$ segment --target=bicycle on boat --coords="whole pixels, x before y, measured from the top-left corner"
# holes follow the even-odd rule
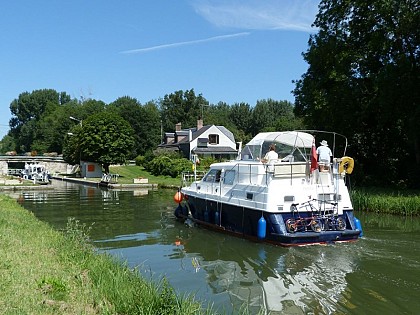
[[[292,215],[293,217],[286,220],[286,228],[289,233],[302,232],[310,230],[314,232],[321,232],[322,228],[321,222],[319,220],[314,214],[315,213],[311,212],[311,216],[306,217],[302,217],[300,214],[297,206],[300,204],[295,203],[291,205]],[[304,204],[301,208],[306,206]]]
[[[346,220],[338,215],[338,203],[322,200],[312,199],[301,204],[295,203],[291,205],[292,217],[286,220],[286,229],[289,233],[304,232],[311,230],[314,232],[337,230],[341,231],[346,229]],[[299,213],[298,205],[300,209],[304,208],[306,213],[310,213],[311,215],[304,217]],[[319,203],[321,207],[317,208],[314,204],[315,202]]]

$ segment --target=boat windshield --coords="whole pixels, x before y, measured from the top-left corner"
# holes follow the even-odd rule
[[[279,155],[279,159],[283,161],[292,162],[307,161],[309,158],[311,149],[313,142],[313,136],[307,133],[299,132],[269,132],[265,133],[260,133],[249,142],[244,148],[241,153],[241,160],[257,160],[262,159],[269,150],[271,144],[276,144],[276,151]]]

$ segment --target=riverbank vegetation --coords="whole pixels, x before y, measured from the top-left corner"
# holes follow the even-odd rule
[[[67,227],[63,233],[54,230],[45,223],[36,219],[34,215],[20,207],[15,201],[8,197],[0,195],[0,234],[1,238],[0,265],[0,306],[2,314],[210,314],[212,310],[206,310],[190,296],[178,296],[164,279],[158,283],[147,281],[137,272],[107,255],[96,253],[88,241],[89,228],[74,220],[69,220]]]
[[[383,213],[407,216],[416,216],[420,215],[420,196],[418,191],[411,191],[405,190],[399,191],[381,188],[356,188],[351,191],[351,197],[353,204],[355,210],[364,212]]]

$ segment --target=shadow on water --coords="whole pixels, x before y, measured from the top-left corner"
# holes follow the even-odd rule
[[[381,215],[358,213],[364,228],[365,237],[356,243],[290,248],[285,248],[259,243],[255,243],[195,227],[188,227],[174,219],[173,191],[111,191],[60,182],[53,191],[18,192],[13,195],[26,208],[58,229],[64,228],[68,217],[74,217],[92,228],[91,236],[99,250],[108,252],[126,261],[130,266],[138,268],[144,276],[155,280],[165,276],[180,293],[193,293],[199,299],[212,304],[221,312],[240,314],[245,304],[250,314],[264,313],[269,314],[378,314],[412,313],[420,308],[417,293],[420,287],[420,222],[418,218],[399,218]]]

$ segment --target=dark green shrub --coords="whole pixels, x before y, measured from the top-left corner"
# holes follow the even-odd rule
[[[138,166],[143,166],[145,161],[145,156],[141,155],[140,155],[136,157],[135,160],[135,164]]]

